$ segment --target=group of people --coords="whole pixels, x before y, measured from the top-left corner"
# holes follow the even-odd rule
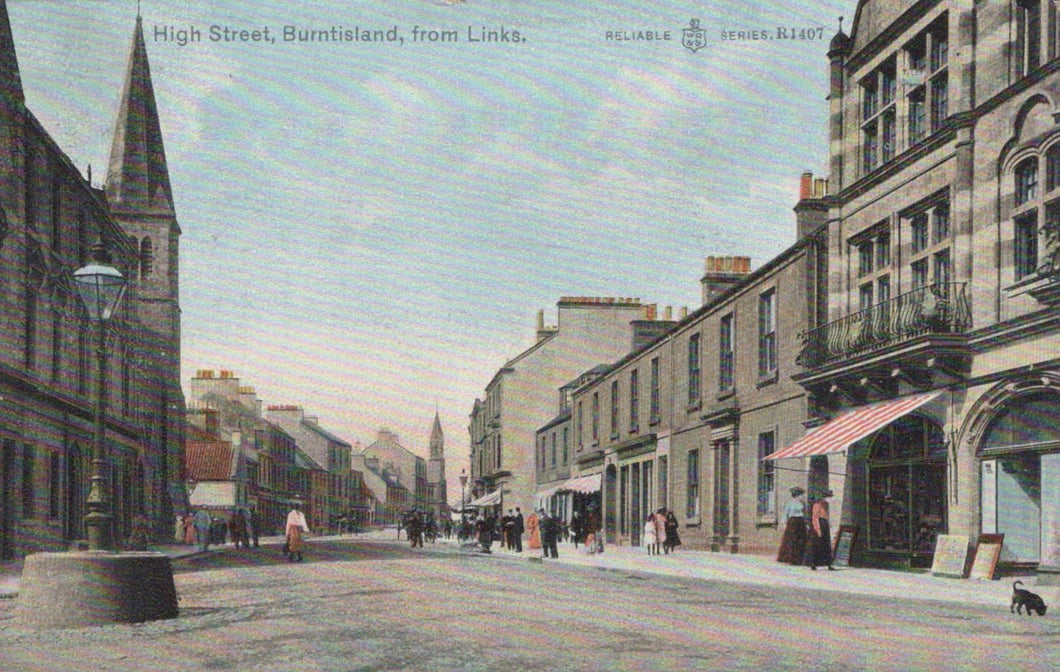
[[[399,537],[401,529],[405,529],[411,548],[423,547],[423,541],[425,537],[433,543],[437,536],[438,530],[433,515],[419,511],[417,507],[414,507],[403,515],[398,531]]]
[[[517,507],[498,517],[483,510],[461,533],[461,538],[469,538],[472,527],[482,552],[490,553],[494,540],[499,540],[504,549],[518,553],[523,553],[523,535],[527,534],[527,547],[534,551],[541,551],[543,558],[558,558],[558,542],[567,540],[572,541],[577,549],[579,544],[585,544],[587,552],[597,552],[603,549],[598,539],[599,517],[591,514],[584,523],[575,512],[569,524],[558,516],[552,515],[540,508],[524,517],[521,508]]]
[[[785,528],[777,558],[778,562],[795,565],[807,565],[814,571],[820,566],[826,566],[830,570],[834,570],[831,542],[828,499],[834,495],[831,490],[816,490],[811,492],[809,506],[804,498],[806,491],[800,487],[794,487],[790,489],[791,498],[784,508]]]
[[[226,533],[238,549],[259,548],[259,537],[261,529],[260,519],[256,509],[250,508],[246,512],[238,508],[233,511],[227,522],[217,517],[211,516],[207,510],[201,508],[177,518],[174,532],[176,542],[191,545],[197,544],[201,552],[206,552],[210,544],[225,544]],[[284,552],[289,562],[302,561],[303,539],[309,528],[304,514],[299,503],[295,503],[287,517],[285,528],[285,539]]]
[[[226,522],[222,519],[214,516],[204,509],[199,509],[181,516],[177,516],[174,534],[176,542],[191,545],[198,545],[201,551],[205,552],[211,544],[226,544],[229,537],[238,549],[248,549],[253,542],[253,547],[259,547],[260,522],[256,509],[250,509],[245,513],[237,507]]]
[[[678,521],[675,514],[664,507],[648,514],[644,523],[642,545],[646,548],[649,555],[659,555],[661,549],[664,554],[668,554],[682,543],[678,531]]]

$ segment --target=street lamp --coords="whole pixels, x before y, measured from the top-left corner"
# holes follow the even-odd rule
[[[155,552],[118,552],[114,549],[113,518],[110,512],[111,497],[104,472],[106,460],[104,446],[105,420],[105,323],[114,313],[125,291],[125,281],[120,272],[108,264],[101,241],[93,246],[96,261],[74,272],[73,279],[91,320],[98,325],[97,353],[99,373],[94,413],[93,464],[90,492],[86,501],[88,512],[84,518],[89,551],[31,553],[24,558],[19,596],[13,614],[15,623],[37,629],[79,627],[117,622],[139,622],[177,617],[179,613],[171,563],[167,555]]]
[[[93,442],[91,487],[86,503],[87,513],[84,518],[89,550],[113,550],[112,518],[108,493],[103,472],[105,460],[104,442],[105,424],[104,412],[105,408],[106,324],[113,314],[124,293],[126,286],[125,280],[118,270],[108,265],[102,242],[98,241],[94,247],[97,263],[90,264],[74,272],[73,279],[90,319],[98,325],[98,337],[96,351],[98,367],[97,396],[95,402],[95,426]]]
[[[467,470],[462,468],[459,478],[461,486],[461,532],[463,532],[466,525],[466,517],[465,519],[466,505],[465,488],[468,478],[466,471]]]

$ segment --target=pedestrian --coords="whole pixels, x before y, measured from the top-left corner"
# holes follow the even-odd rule
[[[593,504],[590,510],[587,520],[587,530],[593,534],[593,538],[592,553],[602,553],[604,550],[604,541],[601,533],[602,527],[602,523],[598,506],[599,505]]]
[[[196,545],[196,532],[194,524],[194,516],[189,510],[183,517],[183,528],[184,534],[183,539],[183,543],[190,546]]]
[[[786,504],[783,512],[784,520],[784,530],[777,558],[777,562],[795,565],[800,564],[804,555],[807,538],[807,529],[805,517],[806,504],[803,498],[805,490],[797,486],[790,489],[791,498]]]
[[[650,512],[645,520],[643,528],[643,536],[642,543],[645,547],[648,555],[653,555],[657,554],[657,542],[655,516]]]
[[[813,549],[811,559],[811,569],[816,570],[819,565],[827,565],[829,570],[834,570],[831,546],[831,538],[829,522],[829,504],[827,499],[833,496],[832,490],[825,490],[820,492],[812,508],[811,517],[813,536],[811,540]]]
[[[522,536],[525,530],[525,521],[520,507],[516,507],[514,521],[514,535],[515,551],[518,553],[522,553]]]
[[[540,518],[537,511],[533,511],[526,519],[526,527],[528,534],[528,547],[532,550],[538,550],[542,548],[540,524]]]
[[[682,545],[678,530],[679,524],[676,515],[671,509],[666,512],[665,532],[666,536],[666,546],[668,550],[675,550],[677,546]]]
[[[541,509],[539,516],[541,523],[543,549],[545,558],[558,559],[558,551],[557,544],[560,531],[560,523],[559,519],[546,513]]]
[[[203,509],[199,509],[195,512],[193,521],[197,542],[201,552],[206,552],[210,542],[211,529],[212,523],[210,515]]]
[[[664,549],[666,553],[670,552],[667,544],[667,540],[665,527],[666,523],[665,508],[659,508],[654,515],[656,539],[656,548],[655,555],[659,554],[660,549]]]
[[[423,541],[423,521],[419,514],[418,509],[414,507],[406,516],[405,521],[405,526],[409,542],[411,548],[422,547]]]
[[[245,516],[240,509],[236,508],[233,512],[229,520],[229,530],[234,544],[237,550],[248,548],[247,533],[247,521]]]
[[[493,538],[493,533],[494,521],[481,511],[476,522],[476,530],[478,534],[478,539],[483,553],[491,553],[491,549]]]
[[[175,516],[174,531],[174,542],[178,544],[182,543],[184,538],[184,517],[178,514]]]
[[[571,540],[576,550],[581,541],[583,532],[583,527],[581,519],[577,511],[573,511],[570,523]]]
[[[502,516],[501,521],[501,526],[503,538],[503,545],[506,550],[514,550],[514,512],[510,508],[507,513]]]
[[[289,562],[303,561],[302,551],[303,547],[303,537],[309,530],[307,522],[304,514],[301,510],[301,502],[295,501],[293,506],[287,517],[285,529],[287,557]]]
[[[254,548],[259,548],[260,522],[260,518],[257,512],[256,508],[251,508],[248,519],[249,529]]]

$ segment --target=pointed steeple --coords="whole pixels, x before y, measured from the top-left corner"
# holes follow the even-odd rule
[[[441,459],[445,456],[443,455],[444,445],[444,437],[441,426],[437,410],[434,421],[429,442],[430,454],[431,459]]]
[[[142,212],[173,213],[172,197],[164,146],[143,33],[141,16],[138,16],[111,149],[106,185],[107,200],[117,209],[135,209]]]
[[[6,0],[0,0],[0,94],[6,102],[16,102],[24,104],[24,95],[16,53],[6,4]]]

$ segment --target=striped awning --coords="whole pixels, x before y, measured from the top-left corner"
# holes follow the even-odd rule
[[[501,490],[496,490],[479,498],[473,500],[467,503],[466,507],[473,507],[486,508],[498,505],[501,503]]]
[[[601,473],[596,473],[575,478],[569,480],[559,488],[561,490],[584,494],[589,494],[601,490]]]
[[[845,450],[851,445],[938,397],[942,391],[933,391],[860,407],[842,414],[786,447],[767,456],[762,459],[771,460],[806,457],[831,454]]]

